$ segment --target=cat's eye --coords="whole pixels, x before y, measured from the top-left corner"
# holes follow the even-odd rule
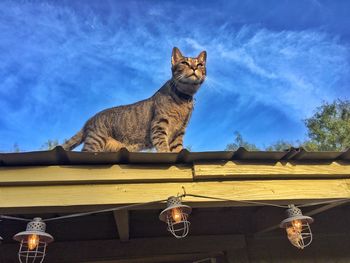
[[[182,61],[181,64],[186,65],[190,66],[189,65],[189,63],[185,61]]]
[[[201,63],[197,64],[197,67],[203,67],[203,65],[204,64]]]

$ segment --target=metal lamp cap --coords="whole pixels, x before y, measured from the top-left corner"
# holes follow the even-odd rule
[[[35,218],[27,224],[26,231],[34,231],[45,232],[46,230],[46,223],[42,221],[42,219],[38,217]]]
[[[181,211],[186,214],[188,215],[191,213],[192,209],[190,206],[184,205],[181,202],[181,198],[172,196],[168,198],[167,203],[167,208],[162,211],[159,216],[159,218],[160,220],[165,222],[167,221],[166,216],[167,212],[175,208],[181,208]]]
[[[283,220],[280,224],[280,228],[284,228],[294,220],[300,220],[305,221],[309,224],[313,223],[314,219],[312,217],[306,216],[303,215],[301,209],[292,204],[293,205],[290,205],[288,209],[285,211],[287,218]]]
[[[27,224],[26,231],[21,232],[16,234],[13,238],[15,240],[19,242],[26,238],[30,235],[36,235],[40,236],[41,240],[47,243],[51,243],[54,239],[51,235],[45,232],[46,230],[46,226],[45,222],[43,222],[41,218],[37,217],[38,218],[35,218]]]

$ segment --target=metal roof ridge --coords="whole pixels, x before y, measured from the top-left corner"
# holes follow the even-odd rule
[[[335,151],[323,152],[307,151],[303,148],[290,148],[285,151],[250,151],[242,147],[234,151],[217,151],[189,152],[186,148],[178,153],[139,152],[129,152],[125,147],[117,152],[100,152],[94,153],[88,152],[66,151],[60,145],[51,150],[13,153],[0,153],[0,166],[51,165],[75,165],[86,164],[90,165],[99,164],[127,164],[131,163],[135,164],[139,163],[146,164],[165,164],[186,163],[235,160],[267,162],[290,161],[334,161],[339,160],[350,161],[350,149],[340,152]]]

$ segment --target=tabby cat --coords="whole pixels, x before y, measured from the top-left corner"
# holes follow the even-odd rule
[[[193,97],[196,92],[205,79],[206,75],[206,51],[202,51],[196,58],[184,57],[178,48],[174,47],[172,53],[171,61],[172,67],[172,78],[168,81],[151,97],[133,104],[115,107],[104,110],[98,113],[87,121],[82,129],[61,146],[67,150],[71,150],[84,142],[82,151],[95,152],[117,151],[123,147],[127,148],[130,151],[137,151],[154,148],[159,152],[178,152],[183,149],[183,137],[193,109]]]

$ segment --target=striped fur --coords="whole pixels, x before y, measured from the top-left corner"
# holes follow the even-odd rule
[[[154,148],[159,152],[179,152],[183,147],[183,137],[193,109],[193,97],[196,92],[205,79],[206,73],[206,51],[201,52],[197,58],[184,57],[178,48],[174,47],[171,60],[172,64],[172,78],[168,81],[151,97],[133,104],[115,107],[107,109],[98,113],[87,121],[82,129],[65,143],[62,145],[64,149],[71,150],[84,142],[83,151],[95,152],[110,151],[117,151],[124,147],[131,151],[137,151]]]

